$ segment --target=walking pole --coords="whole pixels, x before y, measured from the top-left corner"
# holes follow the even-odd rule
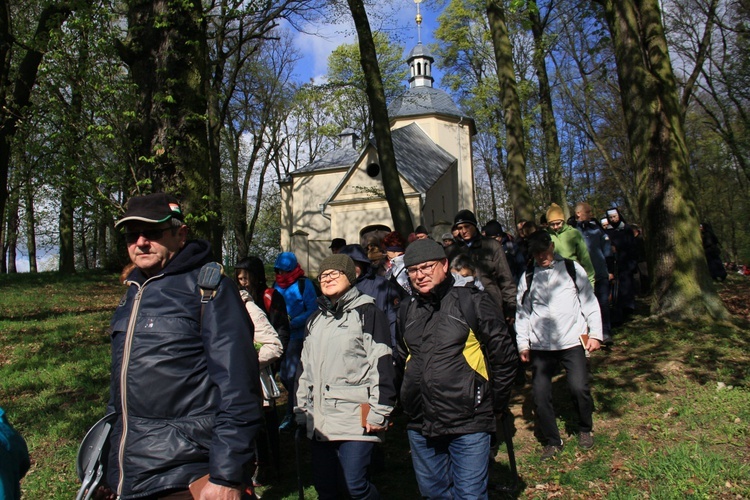
[[[503,437],[506,445],[512,477],[512,483],[508,486],[497,485],[496,489],[503,492],[512,493],[517,490],[519,482],[513,443],[512,439],[514,427],[513,416],[510,410],[506,408],[503,412],[501,418],[501,424],[503,431]]]
[[[298,491],[298,496],[299,500],[304,500],[304,488],[301,475],[301,465],[300,446],[300,442],[302,438],[303,426],[297,425],[294,433],[295,449],[295,456],[297,473]]]

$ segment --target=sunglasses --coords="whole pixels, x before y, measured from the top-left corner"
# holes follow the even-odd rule
[[[157,241],[161,239],[165,231],[172,229],[170,226],[166,228],[160,228],[129,232],[124,233],[125,240],[127,244],[133,244],[137,242],[141,236],[150,241]]]

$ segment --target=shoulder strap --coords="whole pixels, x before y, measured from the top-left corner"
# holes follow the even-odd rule
[[[454,287],[458,295],[460,309],[464,318],[473,332],[478,333],[478,321],[474,305],[471,288],[465,287]]]
[[[266,289],[263,294],[263,299],[265,307],[265,309],[267,313],[271,311],[271,306],[274,289],[272,288],[266,288]]]
[[[576,289],[576,292],[579,292],[579,290],[576,279],[576,274],[574,262],[573,260],[565,258],[564,261],[567,273],[568,273],[572,280]]]
[[[528,263],[527,267],[525,277],[526,275],[526,289],[522,297],[521,304],[525,302],[527,296],[530,290],[531,284],[533,280],[534,270],[534,261],[533,259]]]
[[[306,283],[306,279],[303,275],[297,280],[299,292],[301,297],[304,297],[304,292]]]
[[[202,307],[215,296],[219,284],[224,274],[223,266],[217,262],[211,262],[203,265],[198,275],[197,283],[200,288]]]
[[[205,264],[204,264],[200,270],[197,283],[200,288],[201,299],[200,322],[202,326],[202,321],[205,305],[206,304],[213,299],[216,294],[219,284],[224,274],[223,266],[217,262],[210,262]]]

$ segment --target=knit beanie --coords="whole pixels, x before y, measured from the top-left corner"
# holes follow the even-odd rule
[[[548,223],[552,221],[565,220],[564,214],[562,209],[558,204],[552,203],[546,213],[546,219]]]
[[[463,209],[458,212],[455,217],[453,227],[463,223],[469,223],[475,226],[478,226],[478,222],[474,213],[467,209]]]
[[[504,233],[502,225],[496,220],[493,219],[487,222],[483,229],[486,236],[491,237],[498,236],[502,236]]]
[[[352,286],[356,281],[356,271],[354,263],[351,258],[346,255],[340,254],[334,254],[325,258],[320,264],[318,277],[328,270],[337,270],[343,272]]]
[[[444,247],[439,243],[431,239],[424,239],[420,240],[416,240],[408,246],[404,255],[404,263],[405,267],[409,267],[415,265],[425,262],[445,259],[446,255]]]

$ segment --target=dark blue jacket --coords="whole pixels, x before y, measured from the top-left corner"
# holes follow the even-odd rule
[[[253,329],[236,287],[231,279],[222,279],[212,300],[206,303],[201,314],[201,297],[197,279],[202,265],[213,260],[208,241],[189,241],[160,274],[146,279],[137,268],[127,278],[129,287],[114,315],[110,328],[112,339],[112,367],[109,410],[118,414],[110,439],[111,446],[106,480],[122,499],[143,497],[171,489],[186,489],[191,482],[209,473],[211,482],[229,486],[248,482],[243,469],[252,456],[251,445],[262,418],[262,403],[258,388],[259,373],[257,355],[253,346]]]

